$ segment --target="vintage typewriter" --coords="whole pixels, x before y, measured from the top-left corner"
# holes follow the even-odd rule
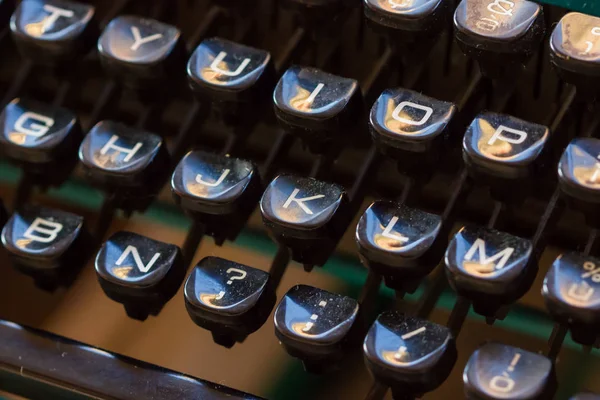
[[[0,0],[0,225],[0,397],[8,399],[399,399],[600,399],[598,341],[600,325],[600,1],[458,0]]]

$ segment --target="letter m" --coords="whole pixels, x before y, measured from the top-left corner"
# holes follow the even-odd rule
[[[490,266],[485,268],[485,272],[493,272],[494,269],[499,270],[503,268],[514,251],[514,247],[508,247],[489,257],[486,255],[485,241],[479,238],[477,238],[467,253],[464,258],[467,261],[471,261],[476,252],[478,253],[478,263],[482,266]]]

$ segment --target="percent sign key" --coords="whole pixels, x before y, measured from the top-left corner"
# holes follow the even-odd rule
[[[596,336],[595,332],[600,328],[600,259],[576,253],[566,253],[558,257],[553,263],[545,277],[542,292],[547,308],[556,320],[576,328],[582,328]]]

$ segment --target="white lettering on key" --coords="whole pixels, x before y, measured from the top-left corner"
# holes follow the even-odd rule
[[[105,155],[111,148],[117,152],[121,152],[127,154],[123,161],[126,162],[130,161],[137,151],[141,148],[143,144],[141,142],[137,142],[133,148],[131,149],[115,145],[115,143],[120,137],[114,134],[107,143],[103,147],[100,152],[100,154]]]
[[[408,125],[416,126],[420,126],[426,123],[429,119],[433,113],[433,109],[429,107],[411,102],[407,101],[403,101],[395,108],[392,114],[392,118],[400,122],[404,123]],[[424,111],[425,113],[421,119],[417,121],[400,116],[400,112],[407,107]]]
[[[306,214],[313,215],[313,212],[303,203],[310,201],[325,197],[325,196],[321,194],[304,198],[296,198],[297,194],[299,193],[300,189],[295,188],[284,204],[283,208],[287,209],[294,201]]]
[[[498,140],[513,144],[519,144],[525,141],[527,137],[527,133],[523,131],[507,127],[503,125],[500,125],[492,136],[488,141],[488,145],[492,145]],[[515,138],[503,135],[504,131],[518,136],[518,138]]]
[[[130,49],[133,51],[137,51],[143,44],[151,42],[159,39],[163,37],[163,35],[159,33],[154,34],[146,37],[141,37],[140,31],[138,27],[132,26],[131,31],[135,42],[131,45]]]
[[[505,16],[513,16],[513,8],[515,5],[515,3],[509,0],[496,0],[488,5],[487,8],[490,12]]]
[[[35,241],[43,243],[49,243],[55,240],[57,236],[63,228],[63,225],[57,222],[37,217],[33,222],[27,229],[23,235],[26,238],[32,241]]]
[[[247,66],[251,61],[249,58],[245,58],[242,62],[237,68],[236,70],[232,71],[225,69],[221,68],[219,65],[224,59],[228,54],[222,50],[213,61],[210,66],[211,69],[223,75],[233,77],[239,75]]]
[[[116,265],[119,266],[123,263],[129,254],[131,254],[138,269],[143,273],[147,273],[161,255],[161,253],[155,253],[149,262],[145,266],[142,260],[136,247],[129,244],[116,262]]]
[[[390,222],[385,228],[382,234],[385,237],[396,240],[402,243],[409,241],[409,238],[404,236],[400,234],[394,234],[393,235],[392,230],[399,219],[398,217],[394,216],[390,221]]]
[[[52,126],[53,126],[55,122],[52,118],[39,114],[32,112],[25,112],[15,121],[14,129],[18,132],[22,133],[36,137],[40,137],[47,133]],[[24,126],[29,122],[28,127]]]
[[[197,183],[198,183],[205,186],[214,187],[219,186],[224,180],[228,175],[230,173],[230,169],[225,169],[220,176],[215,182],[210,183],[203,180],[201,174],[197,174],[195,179]]]
[[[320,92],[324,87],[325,86],[323,83],[319,83],[310,95],[303,103],[308,104],[312,104],[312,103]]]
[[[474,256],[476,251],[478,251],[480,269],[477,270],[482,273],[491,273],[495,270],[499,270],[503,268],[514,251],[514,247],[508,247],[488,258],[486,254],[485,245],[485,241],[479,238],[477,238],[463,259],[470,261]],[[493,264],[496,260],[500,260],[497,264]]]
[[[70,10],[57,7],[52,5],[47,4],[43,6],[44,10],[51,14],[45,18],[41,27],[41,33],[44,34],[50,28],[54,25],[54,24],[60,17],[71,18],[74,16],[74,12]]]

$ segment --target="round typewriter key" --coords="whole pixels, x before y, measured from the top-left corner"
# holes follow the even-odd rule
[[[440,216],[402,205],[386,201],[375,201],[365,212],[361,217],[358,223],[355,236],[362,262],[369,268],[385,277],[386,284],[394,289],[410,292],[414,291],[422,279],[433,270],[438,263],[445,249],[446,240],[439,237],[442,221]]]
[[[575,253],[568,253],[559,256],[553,263],[545,277],[542,292],[548,310],[557,321],[570,327],[573,339],[584,345],[593,345],[600,332],[600,259]]]
[[[541,5],[529,0],[462,0],[456,10],[454,16],[454,25],[456,29],[456,37],[460,47],[466,55],[473,58],[479,62],[483,74],[493,78],[505,76],[509,73],[514,72],[513,64],[522,65],[537,50],[544,35],[544,19]]]
[[[537,269],[532,262],[532,243],[528,240],[488,228],[467,226],[462,228],[451,241],[445,254],[446,273],[452,287],[461,295],[471,300],[475,311],[487,317],[497,317],[496,313],[503,307],[509,305],[523,295],[532,285]]]
[[[541,355],[503,344],[495,343],[488,343],[476,350],[470,358],[464,371],[463,376],[466,397],[470,400],[489,399],[515,399],[540,400],[553,398],[556,386],[553,364],[551,360]]]
[[[150,315],[157,315],[163,307],[176,293],[184,279],[185,271],[179,247],[158,241],[130,232],[120,231],[111,236],[102,246],[96,257],[95,264],[96,273],[101,286],[109,298],[123,304],[127,313],[131,318],[144,320]]]
[[[194,322],[199,326],[211,331],[216,342],[230,348],[234,343],[243,341],[248,335],[261,327],[268,317],[275,303],[275,294],[269,284],[269,273],[224,259],[216,257],[206,257],[200,261],[190,274],[184,286],[184,296],[187,311]]]
[[[554,28],[550,40],[550,51],[551,61],[558,71],[562,79],[575,85],[579,92],[584,92],[596,96],[600,87],[600,18],[579,13],[573,12],[565,15]]]
[[[344,346],[347,342],[349,333],[358,315],[359,305],[354,299],[309,286],[303,285],[297,285],[288,291],[277,307],[274,317],[276,335],[289,354],[303,360],[307,369],[317,367],[324,368],[340,360],[343,355]]]
[[[97,36],[97,27],[94,19],[95,9],[92,5],[66,0],[23,0],[19,5],[12,16],[10,24],[11,34],[21,54],[26,58],[33,60],[37,63],[65,68],[72,68],[76,66],[78,59],[83,58],[91,49]]]
[[[386,311],[379,316],[370,329],[364,341],[363,350],[367,366],[376,379],[382,383],[391,387],[395,397],[403,398],[418,397],[437,388],[448,376],[456,361],[457,353],[454,339],[447,328],[425,320],[405,315],[396,311]]]
[[[286,71],[277,84],[273,96],[276,117],[283,128],[287,131],[301,138],[314,153],[338,152],[340,147],[353,142],[357,143],[358,136],[364,134],[363,101],[361,92],[356,80],[330,74],[315,68],[293,66]]]
[[[260,202],[261,211],[264,224],[276,241],[289,248],[295,261],[310,265],[323,265],[328,259],[348,224],[347,210],[348,202],[346,193],[342,187],[310,178],[281,175],[273,180],[266,189]]]

